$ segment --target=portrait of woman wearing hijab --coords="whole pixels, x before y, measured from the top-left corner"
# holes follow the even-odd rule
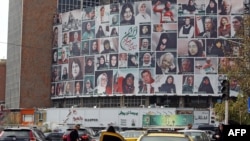
[[[98,65],[97,70],[101,70],[109,68],[108,67],[107,63],[106,65],[106,60],[104,56],[103,55],[98,58],[98,62],[97,67]]]
[[[90,79],[86,79],[85,81],[84,90],[84,94],[93,94],[94,89],[93,88],[93,84],[91,80]]]
[[[161,87],[159,87],[159,92],[170,93],[176,93],[176,85],[174,83],[174,77],[172,75],[168,75],[170,76],[167,76],[167,78],[164,84],[161,85]]]
[[[104,73],[99,74],[96,81],[95,94],[111,94],[112,92],[112,87],[111,87],[107,84],[109,84],[109,77],[107,73],[106,72],[102,72]]]
[[[198,40],[190,40],[188,43],[188,56],[193,57],[202,57],[206,56],[204,54],[204,49],[200,41]]]
[[[99,48],[98,45],[98,41],[96,40],[92,40],[91,43],[90,50],[90,54],[99,54],[99,50],[98,52]]]
[[[52,60],[52,64],[56,64],[58,59],[58,53],[57,49],[54,49],[52,55],[53,56]]]
[[[81,42],[80,41],[81,39],[79,35],[80,33],[80,31],[75,31],[70,33],[71,38],[70,47],[70,54],[73,56],[80,56],[80,50],[81,52],[80,47]]]
[[[58,34],[59,30],[58,32],[58,27],[55,27],[53,31],[53,47],[58,47]]]
[[[202,80],[198,89],[198,92],[201,93],[208,93],[213,94],[214,92],[214,91],[211,84],[209,77],[205,76],[204,76]]]
[[[110,59],[110,68],[113,69],[117,68],[118,66],[118,54],[110,54],[109,58],[110,57],[109,61]]]
[[[68,33],[64,33],[63,35],[63,39],[62,43],[63,45],[67,45],[68,43]]]
[[[140,36],[151,36],[151,25],[140,25]]]
[[[184,9],[183,13],[188,14],[194,14],[198,13],[198,12],[196,8],[196,4],[194,0],[189,0],[188,3],[184,8]]]
[[[184,83],[183,81],[182,92],[184,93],[188,93],[192,94],[193,93],[194,83],[194,76],[192,75],[184,75],[183,78]]]
[[[96,27],[92,24],[94,23],[88,22],[84,23],[83,24],[83,28],[82,32],[83,32],[82,36],[82,40],[92,39],[95,38],[94,31],[94,27]]]
[[[149,14],[147,12],[147,7],[148,7],[146,3],[147,2],[142,2],[138,4],[138,14],[136,15],[136,19],[137,23],[140,23],[151,22],[151,18]]]
[[[123,25],[131,25],[135,24],[135,20],[134,13],[135,15],[133,7],[131,3],[125,3],[122,7],[120,17],[121,15],[121,19],[122,19],[120,24]]]
[[[167,33],[162,33],[159,39],[158,44],[156,48],[156,51],[166,51],[168,47],[170,47],[169,41],[170,43],[169,37]]]
[[[68,78],[68,69],[67,65],[63,67],[62,70],[62,77],[61,75],[62,80],[67,80]]]
[[[102,52],[100,53],[103,54],[111,53],[115,52],[115,50],[111,48],[111,45],[109,40],[107,39],[105,40],[104,40],[103,44],[104,48]]]
[[[119,11],[119,9],[118,4],[115,3],[111,5],[110,6],[111,10],[110,8],[110,14],[118,13]]]
[[[217,2],[214,0],[210,0],[207,6],[206,10],[206,14],[217,14]]]
[[[110,26],[118,26],[119,24],[119,15],[112,15],[112,18],[110,20],[111,23]],[[110,17],[111,17],[111,16],[110,15]]]
[[[96,38],[100,38],[105,37],[105,34],[102,26],[100,25],[98,29],[96,34]]]
[[[94,71],[94,63],[93,58],[86,58],[87,62],[86,60],[85,71],[85,73],[88,74],[92,74]]]
[[[113,27],[111,31],[110,37],[111,35],[111,37],[118,36],[119,35],[116,27]]]
[[[137,58],[139,56],[131,54],[130,56],[129,54],[128,61],[128,67],[138,67],[139,64]]]
[[[224,45],[222,40],[218,39],[217,40],[216,39],[212,45],[211,51],[209,55],[214,56],[220,57],[224,57],[225,56],[224,51]]]

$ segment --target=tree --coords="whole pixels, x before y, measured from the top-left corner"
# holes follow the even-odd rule
[[[247,106],[247,97],[249,96],[240,94],[237,98],[237,100],[236,101],[232,100],[229,100],[229,121],[234,121],[239,123],[240,124],[250,124],[250,114],[248,113]],[[217,103],[215,106],[214,110],[216,114],[218,119],[217,120],[221,122],[224,120],[225,114],[225,103],[223,102],[221,103]]]
[[[228,69],[225,73],[229,79],[236,79],[238,82],[240,86],[240,92],[238,96],[236,101],[230,100],[229,101],[229,120],[237,121],[241,124],[250,124],[250,114],[248,113],[247,106],[247,100],[250,95],[250,42],[250,15],[248,14],[244,14],[243,19],[244,17],[244,28],[239,32],[240,36],[239,39],[232,40],[228,40],[231,41],[231,46],[238,45],[239,45],[240,49],[240,57],[235,58],[231,57],[234,62],[234,67],[229,70]],[[215,112],[218,117],[219,121],[223,121],[224,120],[225,112],[225,103],[223,102],[215,104],[215,109],[214,107]]]

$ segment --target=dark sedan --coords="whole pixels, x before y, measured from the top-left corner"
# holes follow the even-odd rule
[[[63,137],[62,137],[64,133],[52,132],[47,134],[46,135],[46,140],[51,141],[63,141]]]

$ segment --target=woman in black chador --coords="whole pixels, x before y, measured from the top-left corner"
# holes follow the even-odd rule
[[[105,37],[105,34],[103,30],[102,26],[99,26],[98,30],[96,34],[96,38],[100,38]]]
[[[201,93],[208,93],[213,94],[214,93],[210,80],[206,75],[205,77],[203,77],[202,81],[198,89],[198,92]]]
[[[86,62],[85,71],[86,74],[93,73],[94,71],[94,66],[93,59],[89,58],[88,58]]]
[[[169,47],[169,41],[170,43],[169,38],[167,33],[162,33],[159,40],[158,44],[156,48],[156,51],[166,51],[167,47]]]
[[[206,14],[217,14],[217,4],[215,0],[210,0],[208,5],[206,9]]]
[[[210,55],[219,57],[223,57],[225,54],[224,55],[224,50],[223,41],[219,39],[215,40],[212,46],[212,47]]]

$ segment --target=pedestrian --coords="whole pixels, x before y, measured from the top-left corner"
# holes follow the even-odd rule
[[[78,131],[80,128],[80,124],[76,124],[75,127],[75,129],[74,130],[70,132],[69,137],[70,135],[70,141],[79,141],[79,136]]]
[[[192,129],[192,124],[190,122],[185,129],[185,130],[189,130]]]
[[[224,124],[219,124],[218,129],[214,135],[211,137],[216,140],[214,141],[224,141],[223,128]]]
[[[113,126],[109,126],[107,130],[107,132],[111,132],[116,133],[116,132]]]

